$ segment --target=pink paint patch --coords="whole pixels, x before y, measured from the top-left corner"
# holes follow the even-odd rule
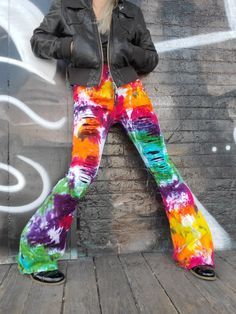
[[[188,189],[187,191],[189,201],[190,199],[190,204],[194,204],[194,199],[192,194],[190,190]]]
[[[204,257],[202,256],[194,256],[190,257],[189,262],[188,264],[187,261],[184,265],[181,261],[179,261],[177,253],[174,251],[172,256],[174,260],[178,263],[179,266],[184,268],[186,269],[190,269],[196,266],[201,265],[210,265],[214,267],[215,267],[214,258],[214,253],[213,251],[211,257],[212,263],[206,263]]]
[[[71,165],[69,166],[73,167],[78,166],[82,164],[83,164],[84,160],[83,159],[76,156],[74,156],[71,162]]]
[[[189,265],[186,267],[190,269],[191,268],[198,265],[202,265],[205,264],[204,259],[204,257],[202,256],[195,256],[191,257]]]
[[[77,102],[78,100],[78,94],[77,89],[77,85],[74,85],[73,88],[73,98],[74,102]]]
[[[127,115],[126,111],[124,107],[124,105],[125,97],[123,95],[119,95],[117,104],[116,105],[116,110],[112,111],[111,115],[112,119],[119,121],[120,118],[121,120],[122,115]]]
[[[78,166],[83,166],[89,168],[96,168],[98,166],[99,158],[98,156],[87,156],[86,159],[78,157],[79,156],[74,156],[71,162],[70,167],[72,168]]]
[[[154,123],[158,121],[157,116],[158,115],[156,115],[151,112],[149,106],[145,107],[145,105],[142,105],[144,106],[134,108],[132,111],[132,112],[131,116],[132,120],[136,120],[139,117],[144,116],[149,118],[149,121]]]
[[[210,265],[214,267],[215,266],[214,263],[215,262],[209,263],[210,262],[206,263],[204,257],[202,256],[193,256],[190,260],[190,264],[186,267],[189,269],[195,267],[193,266],[204,265]]]

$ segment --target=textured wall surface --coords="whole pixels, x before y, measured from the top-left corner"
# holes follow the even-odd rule
[[[154,71],[142,80],[155,108],[166,142],[168,153],[194,194],[197,204],[205,217],[213,233],[213,238],[216,249],[222,249],[236,246],[235,224],[236,220],[236,84],[236,6],[234,0],[185,1],[175,0],[149,0],[133,1],[140,5],[160,58],[159,64]],[[72,96],[70,88],[65,82],[65,71],[64,64],[60,62],[42,60],[33,56],[29,42],[33,29],[38,26],[52,1],[0,0],[0,144],[0,262],[6,262],[14,258],[18,247],[19,237],[23,227],[42,202],[55,183],[65,175],[70,163],[72,118]],[[172,248],[168,222],[157,185],[143,163],[135,148],[126,136],[121,126],[117,124],[111,128],[106,142],[100,167],[95,181],[91,185],[87,193],[78,204],[77,216],[68,237],[67,258],[73,258],[77,255],[140,251],[164,250]]]

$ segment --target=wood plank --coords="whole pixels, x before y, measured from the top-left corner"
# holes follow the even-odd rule
[[[230,290],[234,290],[235,294],[236,292],[236,269],[230,264],[227,261],[215,254],[215,256],[216,272],[217,276],[224,285],[228,286]]]
[[[6,277],[9,270],[11,266],[10,264],[3,264],[5,265],[0,265],[0,286],[1,286],[5,278]]]
[[[217,251],[217,253],[215,253],[230,264],[235,268],[236,268],[236,250],[225,250],[223,251]]]
[[[106,256],[99,256],[95,257],[95,262],[97,274],[97,279],[100,297],[101,308],[103,314],[120,314],[127,313],[131,314],[136,313],[140,313],[135,304],[134,297],[130,288],[129,283],[123,270],[120,261],[116,255],[108,255]]]
[[[46,284],[42,284],[32,281],[32,285],[30,290],[22,313],[27,314],[31,313],[38,314],[43,314],[48,313],[53,314],[57,314],[61,312],[63,296],[63,290],[65,283],[60,285],[54,286],[50,286]],[[66,275],[67,262],[58,261],[58,265],[60,270]]]
[[[0,292],[0,313],[21,314],[23,310],[25,301],[26,301],[30,290],[32,286],[32,281],[28,275],[24,275],[20,274],[16,264],[11,266],[8,274],[1,287]]]
[[[61,313],[99,314],[104,313],[146,313],[179,313],[183,314],[196,313],[236,313],[236,269],[228,262],[227,257],[233,262],[235,257],[235,251],[225,251],[215,254],[216,270],[218,279],[212,282],[199,279],[186,270],[178,266],[173,260],[170,252],[162,253],[155,252],[145,253],[120,254],[119,256],[110,255],[95,257],[95,266],[91,257],[83,257],[75,261],[59,261],[59,267],[66,275],[67,281],[62,285],[52,287],[34,282],[26,275],[20,275],[16,264],[0,266],[0,313],[22,314],[35,313],[43,314],[50,312],[50,314]],[[65,295],[62,294],[65,289]]]
[[[149,266],[146,262],[142,255],[140,254],[120,254],[119,256],[122,264],[127,276],[134,295],[137,303],[139,307],[141,313],[149,314],[164,313],[166,314],[171,313],[177,313],[177,312],[171,301],[160,284],[157,279],[152,273]]]
[[[71,313],[88,314],[96,314],[100,313],[95,273],[94,268],[93,259],[89,257],[82,257],[75,261],[68,261],[67,278],[67,282],[65,288],[65,293],[64,300],[65,300],[63,313],[66,314]]]
[[[193,285],[193,283],[186,278],[185,273],[190,271],[184,269],[176,264],[173,260],[170,251],[165,253],[144,253],[143,255],[149,265],[157,278],[158,279],[175,306],[181,314],[216,313],[211,308],[210,304],[203,294]]]
[[[227,279],[222,277],[227,273],[226,267],[223,263],[219,264],[219,261],[216,256],[216,268],[217,266],[216,273],[220,275],[217,280],[210,282],[205,280],[199,279],[191,274],[190,272],[186,272],[185,275],[192,283],[195,287],[199,289],[211,305],[212,310],[216,313],[223,313],[236,314],[236,294],[228,284],[226,284]],[[232,278],[230,283],[235,284]],[[228,273],[227,277],[230,275]]]

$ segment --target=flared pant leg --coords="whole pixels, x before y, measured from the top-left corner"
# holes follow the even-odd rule
[[[214,260],[214,253],[212,237],[209,227],[202,214],[195,204],[193,196],[190,189],[169,157],[164,139],[157,116],[150,99],[141,81],[139,79],[121,87],[118,92],[118,103],[121,122],[129,137],[136,147],[147,168],[153,176],[159,188],[164,204],[166,214],[168,218],[173,246],[173,259],[182,267],[189,269],[197,265],[210,265],[215,267]]]
[[[73,86],[74,108],[72,155],[71,163],[68,172],[65,177],[59,180],[43,203],[34,214],[23,229],[20,239],[19,252],[16,259],[20,273],[28,273],[58,269],[57,260],[62,257],[65,251],[67,234],[71,226],[73,220],[73,216],[78,202],[86,192],[89,186],[93,182],[98,170],[104,145],[111,122],[111,114],[113,106],[114,96],[112,84],[107,72],[107,68],[105,66],[104,69],[101,85],[97,87],[90,87],[75,85]]]

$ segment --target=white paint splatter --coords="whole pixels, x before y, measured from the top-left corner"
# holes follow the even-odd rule
[[[188,194],[183,192],[179,193],[179,192],[172,191],[168,197],[166,199],[168,210],[168,211],[177,210],[181,207],[186,207],[189,202]]]
[[[0,191],[3,192],[12,193],[20,191],[25,185],[25,179],[23,175],[15,168],[11,166],[0,162],[0,169],[2,169],[8,172],[14,176],[18,182],[17,184],[9,186],[0,185]]]
[[[187,214],[181,217],[181,222],[184,227],[189,227],[187,226],[191,227],[193,224],[195,219],[193,215]]]
[[[43,184],[43,188],[41,193],[39,197],[34,201],[28,204],[20,206],[0,206],[0,211],[11,213],[20,213],[27,212],[36,208],[42,204],[42,203],[45,199],[50,191],[50,180],[48,175],[44,168],[41,165],[34,161],[28,158],[21,155],[17,155],[18,158],[24,161],[33,167],[39,174],[42,179]],[[21,181],[20,184],[22,184]]]
[[[17,107],[25,113],[34,121],[38,124],[48,129],[59,129],[65,124],[66,120],[65,116],[61,119],[55,122],[51,122],[47,120],[42,118],[26,105],[21,101],[14,97],[7,95],[0,95],[0,102],[6,102],[11,104]]]
[[[118,96],[123,96],[124,98],[127,94],[127,89],[125,88],[119,87],[117,90]]]
[[[234,0],[224,0],[225,9],[229,24],[229,25],[232,30],[236,30],[236,1]]]
[[[30,42],[30,38],[33,33],[33,31],[42,21],[44,16],[37,6],[27,0],[23,0],[19,1],[15,0],[11,0],[9,8],[9,1],[0,1],[0,26],[8,32],[13,41],[22,60],[23,61],[13,61],[13,59],[6,58],[7,62],[21,66],[25,67],[31,72],[37,73],[41,77],[50,83],[54,84],[54,78],[56,71],[56,66],[57,62],[53,59],[49,60],[39,58],[34,55],[31,49]],[[3,56],[0,61],[4,61]],[[10,15],[8,14],[10,9]]]
[[[22,61],[7,57],[4,57],[0,56],[0,62],[5,63],[7,63],[11,65],[14,65],[25,70],[26,70],[31,73],[35,74],[40,77],[47,81],[49,83],[53,85],[57,84],[56,83],[55,80],[50,77],[50,75],[48,76],[37,67],[32,67],[32,65]],[[50,63],[54,62],[53,63],[56,61],[49,61],[47,60],[43,62]],[[50,66],[49,67],[50,69]]]
[[[236,38],[236,31],[227,31],[223,32],[212,32],[212,33],[196,35],[188,37],[163,41],[156,43],[155,44],[156,49],[159,53],[176,50],[201,46],[206,45],[211,45],[215,43],[223,42],[228,40],[232,40]]]
[[[47,233],[51,239],[51,240],[57,244],[60,243],[60,234],[63,228],[61,227],[60,226],[57,230],[54,225],[53,228],[49,229]]]

